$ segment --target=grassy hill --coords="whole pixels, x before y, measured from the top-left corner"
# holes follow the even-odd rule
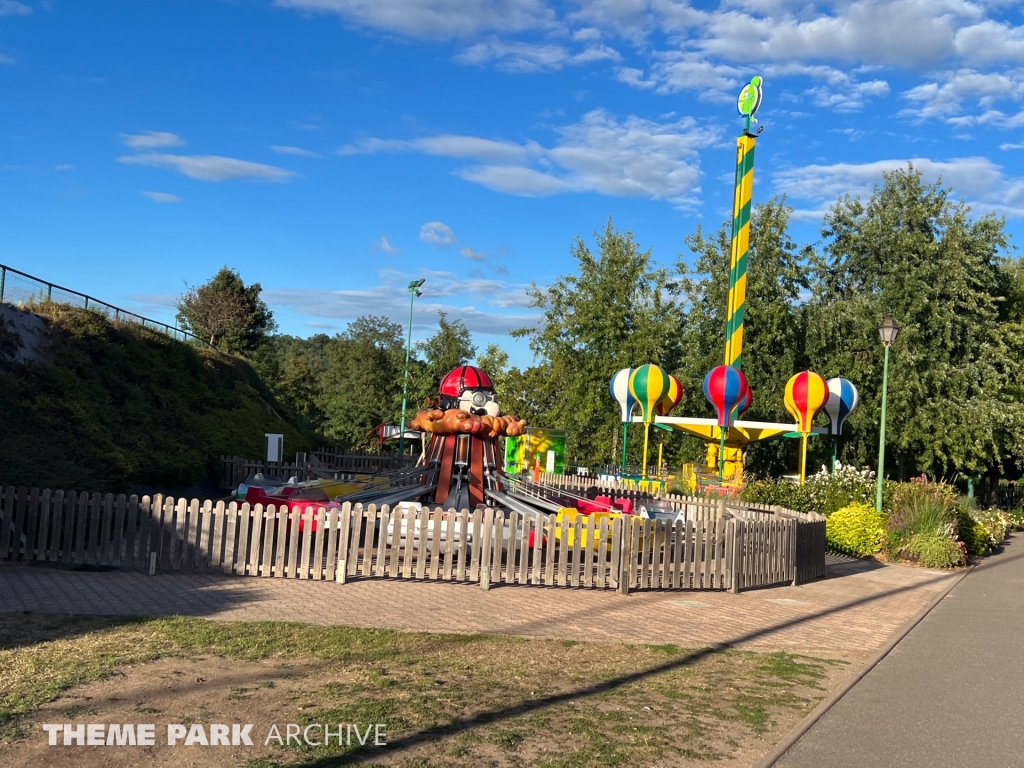
[[[220,454],[261,457],[264,432],[284,433],[287,454],[312,448],[312,437],[294,426],[247,361],[187,344],[131,323],[114,323],[97,313],[55,304],[35,306],[32,313],[2,306],[0,331],[6,339],[0,338],[0,484],[115,492],[140,484],[170,491],[218,476]]]

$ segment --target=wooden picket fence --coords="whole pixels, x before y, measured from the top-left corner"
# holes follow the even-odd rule
[[[358,578],[407,578],[479,583],[486,589],[496,583],[618,589],[623,592],[639,589],[739,589],[800,581],[824,574],[824,521],[783,514],[755,519],[741,510],[717,507],[717,514],[694,515],[683,521],[641,519],[638,515],[614,518],[535,516],[490,509],[453,510],[341,505],[330,508],[308,506],[302,513],[257,505],[152,497],[131,497],[6,487],[0,491],[0,560],[57,562],[77,566],[104,566],[149,571],[219,572],[238,575],[343,581]]]

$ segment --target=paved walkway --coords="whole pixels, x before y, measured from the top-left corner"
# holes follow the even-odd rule
[[[949,584],[949,573],[833,558],[829,577],[802,586],[752,590],[735,595],[717,592],[637,592],[624,597],[613,591],[538,587],[501,586],[485,592],[475,585],[383,579],[335,583],[211,575],[164,574],[151,577],[135,572],[70,572],[48,566],[0,566],[0,611],[116,615],[192,615],[217,620],[279,620],[439,632],[492,633],[576,640],[636,642],[697,647],[725,644],[761,650],[786,650],[865,658],[882,647],[891,634]]]
[[[902,766],[1010,768],[1024,763],[1024,535],[1017,535],[1007,543],[1003,552],[988,559],[964,579],[885,658],[856,685],[775,764],[781,768],[859,768],[863,766]]]

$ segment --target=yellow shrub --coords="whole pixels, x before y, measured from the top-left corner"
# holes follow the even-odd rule
[[[826,523],[826,540],[827,548],[834,551],[855,556],[865,556],[878,551],[885,534],[885,517],[871,506],[863,502],[855,502],[838,510],[829,516]]]

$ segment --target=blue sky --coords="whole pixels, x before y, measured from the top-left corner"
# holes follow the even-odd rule
[[[670,265],[698,223],[717,228],[730,212],[737,90],[756,72],[765,77],[754,200],[785,192],[798,211],[797,238],[815,241],[821,214],[840,193],[867,194],[883,171],[913,159],[931,180],[940,176],[979,211],[996,211],[1019,236],[1024,210],[1024,19],[1019,3],[997,0],[915,0],[824,3],[753,0],[702,3],[679,0],[388,0],[90,1],[0,0],[0,262],[167,321],[176,295],[228,264],[261,285],[285,333],[335,332],[359,314],[383,314],[405,323],[408,280],[426,276],[425,296],[417,302],[415,338],[427,336],[440,308],[467,322],[478,344],[501,343],[523,364],[530,354],[504,332],[532,320],[523,289],[573,270],[569,249],[575,235],[588,239],[609,218]]]

